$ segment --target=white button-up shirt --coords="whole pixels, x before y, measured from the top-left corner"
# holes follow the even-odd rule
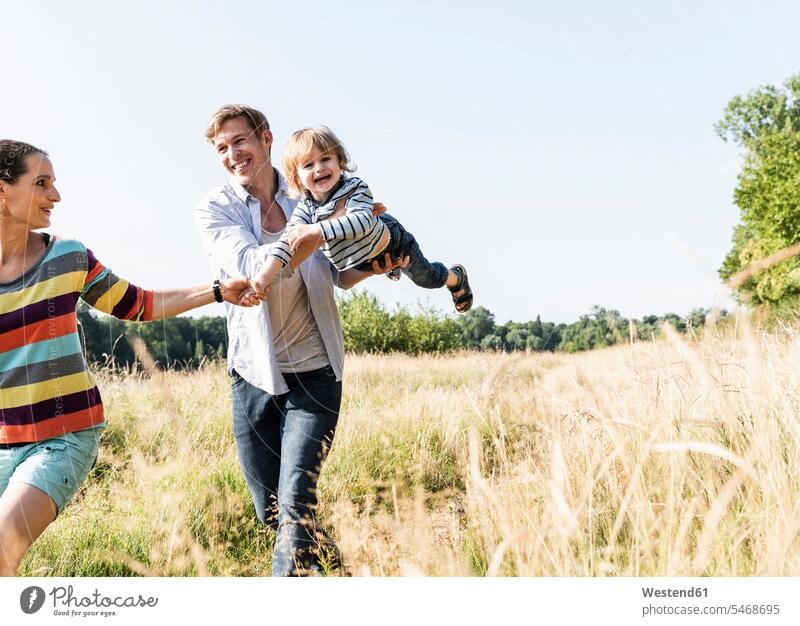
[[[214,275],[221,279],[240,276],[253,277],[269,255],[272,245],[260,245],[261,223],[260,202],[232,178],[228,183],[211,191],[195,208],[195,219],[205,250],[209,257]],[[229,345],[227,350],[228,370],[234,369],[251,384],[273,395],[287,392],[288,388],[278,367],[266,301],[253,308],[238,307],[225,302]],[[310,307],[324,344],[330,364],[338,381],[342,378],[344,351],[342,329],[333,290],[334,284],[339,285],[339,272],[330,263],[321,251],[317,251],[298,268],[307,289]],[[286,195],[286,182],[281,173],[275,170],[278,178],[278,190],[274,199],[284,212],[288,223],[297,202]]]

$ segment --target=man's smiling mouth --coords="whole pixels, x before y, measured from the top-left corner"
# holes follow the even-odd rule
[[[251,159],[247,159],[238,163],[232,164],[232,169],[237,172],[239,172],[244,169],[251,163]]]

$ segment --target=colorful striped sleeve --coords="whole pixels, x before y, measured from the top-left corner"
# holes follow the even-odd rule
[[[89,305],[103,312],[123,320],[136,321],[149,321],[153,319],[153,292],[142,289],[118,277],[98,261],[91,250],[87,250],[87,272],[80,296]]]

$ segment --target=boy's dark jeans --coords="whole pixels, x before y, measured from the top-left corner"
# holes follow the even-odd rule
[[[414,236],[409,232],[394,218],[384,212],[378,218],[389,228],[391,239],[388,247],[376,257],[382,263],[386,252],[390,253],[394,261],[406,256],[410,256],[410,264],[402,270],[415,284],[421,287],[431,289],[443,287],[448,276],[448,268],[441,263],[428,261],[422,253]],[[355,267],[363,271],[372,271],[371,259]]]
[[[328,367],[310,372],[284,375],[290,392],[275,397],[247,382],[236,371],[232,370],[233,428],[239,458],[259,519],[276,530],[272,569],[272,576],[292,576],[311,570],[320,570],[318,547],[326,545],[335,551],[335,546],[325,531],[317,525],[315,511],[317,505],[316,488],[321,466],[332,443],[339,413],[341,398],[341,382],[337,382],[333,370]]]

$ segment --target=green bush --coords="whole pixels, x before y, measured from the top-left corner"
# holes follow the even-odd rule
[[[434,310],[422,308],[414,315],[405,308],[398,306],[394,312],[387,311],[374,295],[361,291],[354,291],[339,299],[339,309],[343,328],[346,351],[361,353],[382,353],[399,352],[416,354],[421,353],[437,353],[449,351],[460,347],[462,343],[462,334],[460,325],[450,317],[440,318]]]

